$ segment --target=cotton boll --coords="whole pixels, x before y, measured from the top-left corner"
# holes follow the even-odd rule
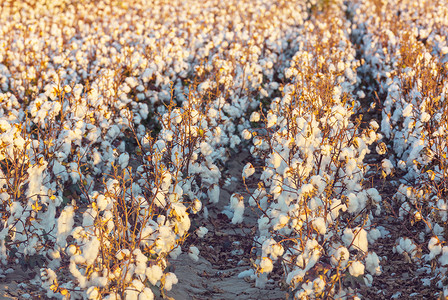
[[[438,238],[436,237],[432,237],[429,242],[428,244],[428,248],[430,252],[428,257],[431,261],[433,259],[442,252],[442,247],[440,242]]]
[[[381,274],[381,270],[379,258],[375,252],[369,252],[366,258],[366,268],[368,272],[375,275],[379,275]]]
[[[259,122],[260,120],[260,113],[256,112],[253,112],[250,117],[250,121],[253,122]]]
[[[268,273],[272,272],[273,268],[273,263],[271,259],[267,257],[263,257],[260,262],[260,264],[259,264],[261,269],[260,272],[263,273]]]
[[[152,285],[156,285],[157,282],[161,279],[163,275],[163,271],[161,267],[157,265],[153,265],[153,266],[147,268],[145,272],[146,276]]]
[[[360,276],[364,274],[365,267],[362,263],[358,261],[353,261],[349,268],[349,272],[352,276],[356,277]]]
[[[209,199],[211,203],[218,203],[219,201],[220,193],[220,189],[219,185],[215,184],[213,184],[208,190],[207,192]]]
[[[233,218],[232,219],[232,223],[235,224],[241,223],[243,221],[244,205],[243,197],[241,195],[237,194],[233,194],[231,197],[230,202],[230,208],[234,210]]]
[[[173,284],[177,284],[178,282],[177,276],[173,273],[170,272],[165,275],[164,285],[164,289],[168,291],[170,291],[172,288]]]
[[[342,238],[346,246],[347,246],[351,245],[350,249],[355,249],[360,250],[366,252],[368,251],[368,247],[367,232],[362,228],[357,227],[352,230],[353,229],[346,228],[344,231],[343,237]]]
[[[252,138],[252,134],[249,130],[245,129],[243,130],[241,136],[242,134],[243,139],[248,140]]]
[[[199,260],[198,254],[199,256],[199,250],[198,248],[194,246],[190,246],[188,254],[191,259],[196,262]]]
[[[203,238],[208,232],[208,229],[205,227],[201,227],[203,226],[199,227],[196,231],[196,235],[197,234],[199,238]]]
[[[269,128],[270,128],[276,125],[277,123],[277,115],[271,112],[269,112],[267,116],[267,122],[266,127]]]
[[[323,235],[325,234],[327,230],[324,218],[320,217],[314,219],[312,223],[314,228],[321,234]]]
[[[340,246],[332,255],[330,261],[331,263],[334,267],[340,264],[340,266],[344,268],[346,266],[350,256],[349,252],[346,247]]]
[[[57,226],[58,228],[57,239],[58,246],[65,247],[66,243],[66,239],[72,230],[72,228],[74,224],[74,210],[73,206],[69,205],[64,208],[64,209],[61,213],[59,219],[58,217]]]
[[[357,212],[359,207],[359,203],[358,198],[354,193],[350,193],[347,197],[348,201],[348,212],[353,213]]]
[[[119,163],[122,169],[124,169],[128,166],[129,160],[129,154],[125,152],[120,155],[118,161],[119,159]]]
[[[387,159],[383,159],[382,162],[382,166],[384,173],[385,171],[386,176],[391,174],[394,168],[392,163],[391,161]]]
[[[247,163],[243,169],[242,176],[243,178],[247,178],[251,176],[255,173],[255,169],[251,163]]]
[[[139,294],[138,299],[139,300],[152,300],[154,299],[154,295],[150,288],[146,288],[148,287],[144,288],[142,292]]]
[[[208,143],[204,142],[203,141],[200,145],[201,152],[203,155],[207,157],[208,156],[212,154],[213,153],[213,149]]]
[[[271,154],[271,158],[270,161],[274,168],[278,168],[280,165],[282,161],[282,157],[276,152],[275,152]]]
[[[202,203],[199,199],[195,198],[192,204],[191,208],[193,213],[195,213],[195,214],[199,212],[200,210],[201,212],[202,207]]]

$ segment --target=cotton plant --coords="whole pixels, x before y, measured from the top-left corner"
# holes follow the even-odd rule
[[[354,16],[363,44],[363,51],[367,61],[366,67],[373,69],[374,82],[381,87],[383,101],[381,130],[386,138],[391,140],[394,157],[383,167],[386,175],[391,170],[395,169],[405,173],[406,182],[401,183],[394,197],[400,205],[399,218],[410,220],[411,224],[424,223],[426,230],[418,235],[417,243],[427,243],[430,254],[423,254],[421,262],[437,265],[436,276],[431,279],[439,288],[443,285],[442,277],[446,274],[438,246],[446,237],[444,221],[446,201],[446,121],[444,117],[446,113],[446,42],[439,37],[446,33],[447,24],[442,20],[437,26],[429,20],[438,16],[442,11],[428,9],[427,3],[423,1],[414,6],[408,1],[392,3],[382,6],[375,6],[371,1],[360,1],[353,6],[360,12]],[[414,261],[415,252],[409,244],[408,237],[402,237],[397,241],[396,252],[406,254],[408,260]],[[376,9],[382,12],[371,20],[365,19],[365,12]],[[387,15],[403,12],[399,20],[387,19]],[[398,30],[390,30],[389,28],[401,28]]]
[[[332,295],[341,296],[345,293],[357,294],[337,283],[347,276],[360,277],[370,285],[372,281],[372,274],[380,274],[379,258],[368,249],[368,233],[373,215],[379,213],[381,197],[376,189],[365,189],[362,185],[364,175],[363,158],[371,150],[367,147],[378,139],[373,126],[364,131],[359,128],[359,123],[350,121],[358,104],[349,100],[356,80],[356,63],[348,37],[340,30],[337,40],[343,40],[331,55],[303,43],[293,58],[290,67],[285,70],[285,77],[292,81],[283,87],[282,97],[274,99],[264,115],[267,134],[254,138],[251,154],[263,157],[265,162],[258,187],[249,199],[249,204],[262,210],[258,221],[259,235],[256,242],[260,245],[256,262],[256,286],[264,286],[275,266],[281,261],[285,281],[295,298],[312,298]],[[336,36],[327,34],[327,26],[340,26],[330,18],[322,18],[317,21],[304,23],[304,29],[317,28],[312,34],[310,30],[304,30],[302,40],[315,41],[317,36],[327,36],[326,44],[335,43]],[[243,169],[243,179],[253,174],[249,165]],[[351,226],[341,220],[341,214],[352,219]],[[259,121],[258,113],[253,113],[250,120]],[[331,265],[323,264],[326,259],[332,261]],[[325,60],[320,58],[326,56],[331,58]],[[366,264],[369,274],[365,274]]]

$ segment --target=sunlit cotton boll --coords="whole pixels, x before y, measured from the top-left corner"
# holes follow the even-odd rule
[[[269,128],[270,128],[276,125],[277,123],[277,115],[273,114],[275,113],[269,112],[267,116],[267,122],[266,127]]]
[[[212,154],[213,153],[213,149],[208,143],[204,142],[203,141],[200,145],[201,152],[204,156],[208,156]]]
[[[242,135],[243,139],[248,140],[252,138],[252,134],[249,130],[245,129],[242,131]]]
[[[260,113],[256,112],[253,112],[250,117],[250,121],[253,122],[259,122],[260,120]]]
[[[176,275],[173,273],[167,273],[165,277],[165,281],[164,286],[165,290],[170,291],[172,288],[173,284],[177,284],[178,283],[178,279]]]
[[[262,274],[263,273],[268,273],[272,272],[273,268],[273,263],[271,259],[266,257],[263,257],[260,262],[260,266]]]
[[[349,271],[352,276],[357,277],[364,274],[365,267],[362,263],[358,261],[353,261],[349,268]]]
[[[242,176],[243,178],[247,178],[251,176],[255,173],[255,169],[251,163],[247,163],[243,169]]]

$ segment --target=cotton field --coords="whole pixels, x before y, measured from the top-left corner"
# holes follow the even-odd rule
[[[13,299],[448,299],[448,2],[444,0],[356,0],[352,1],[332,0],[170,0],[37,0],[1,2],[0,12],[0,298]]]

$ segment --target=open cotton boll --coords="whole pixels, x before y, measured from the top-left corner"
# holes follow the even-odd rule
[[[57,242],[59,246],[64,247],[66,246],[66,240],[67,236],[71,233],[73,225],[74,225],[74,210],[73,206],[69,205],[64,208],[64,209],[61,213],[58,219],[57,223],[58,229],[57,238]]]
[[[379,275],[381,274],[381,270],[379,258],[375,252],[369,252],[365,260],[366,266],[367,271],[375,275]]]
[[[251,176],[255,173],[255,169],[251,163],[247,163],[243,169],[242,176],[244,178],[250,177]]]
[[[243,198],[241,195],[237,194],[233,194],[231,197],[230,202],[230,208],[234,210],[234,213],[232,218],[232,222],[233,224],[237,224],[242,223],[243,219],[244,209],[245,208]]]
[[[250,117],[250,121],[253,122],[259,122],[260,120],[260,113],[256,112],[253,112]]]
[[[326,224],[324,218],[320,217],[317,218],[312,221],[312,222],[314,229],[317,230],[320,234],[324,235],[326,233],[327,229]]]
[[[188,254],[190,258],[194,261],[198,261],[199,259],[198,254],[199,256],[199,252],[200,253],[198,248],[194,246],[190,246]]]
[[[197,234],[199,238],[203,238],[208,232],[208,229],[205,227],[201,227],[203,226],[199,227],[196,231],[196,235]]]
[[[214,184],[208,189],[207,194],[211,203],[218,203],[219,201],[220,193],[220,189],[219,185],[215,184]]]
[[[118,160],[120,165],[122,169],[124,169],[128,166],[129,160],[129,154],[125,152],[120,155]]]
[[[158,265],[154,265],[152,266],[147,268],[145,272],[145,274],[149,281],[152,285],[156,285],[157,282],[161,279],[163,275],[163,271],[161,267]]]
[[[272,272],[273,268],[273,263],[271,259],[267,257],[263,257],[260,262],[260,264],[259,264],[261,269],[260,272],[263,273],[268,273]]]
[[[147,288],[144,288],[142,292],[138,295],[138,300],[152,300],[154,299],[154,295],[150,288],[146,287]]]
[[[432,237],[429,242],[428,244],[428,248],[430,252],[428,257],[431,261],[433,259],[442,252],[442,246],[438,238],[436,237]]]
[[[362,228],[357,227],[353,229],[347,228],[344,231],[343,237],[342,238],[346,246],[347,246],[351,245],[350,249],[353,249],[360,250],[367,253],[368,251],[368,247],[367,232]]]
[[[248,140],[252,138],[252,134],[249,130],[245,129],[242,132],[242,138],[246,140]]]
[[[340,266],[344,268],[346,266],[350,256],[348,249],[346,247],[340,246],[332,255],[330,261],[333,266],[336,266],[340,264]]]
[[[207,142],[203,142],[200,144],[200,148],[201,152],[204,156],[208,156],[212,154],[213,153],[213,149]]]
[[[354,193],[350,193],[347,197],[348,203],[348,212],[353,213],[357,211],[359,207],[359,203],[358,198]]]
[[[353,261],[349,268],[349,272],[352,276],[356,277],[360,276],[364,274],[365,267],[362,263],[358,261]]]
[[[277,115],[270,111],[267,116],[267,122],[266,127],[269,128],[270,128],[276,125],[277,123]]]
[[[173,284],[177,284],[178,283],[178,279],[176,275],[175,274],[170,272],[165,275],[164,286],[165,290],[170,291],[172,288]]]
[[[389,159],[383,159],[382,162],[382,166],[384,173],[385,171],[386,176],[391,174],[394,168],[393,164],[392,163]]]

